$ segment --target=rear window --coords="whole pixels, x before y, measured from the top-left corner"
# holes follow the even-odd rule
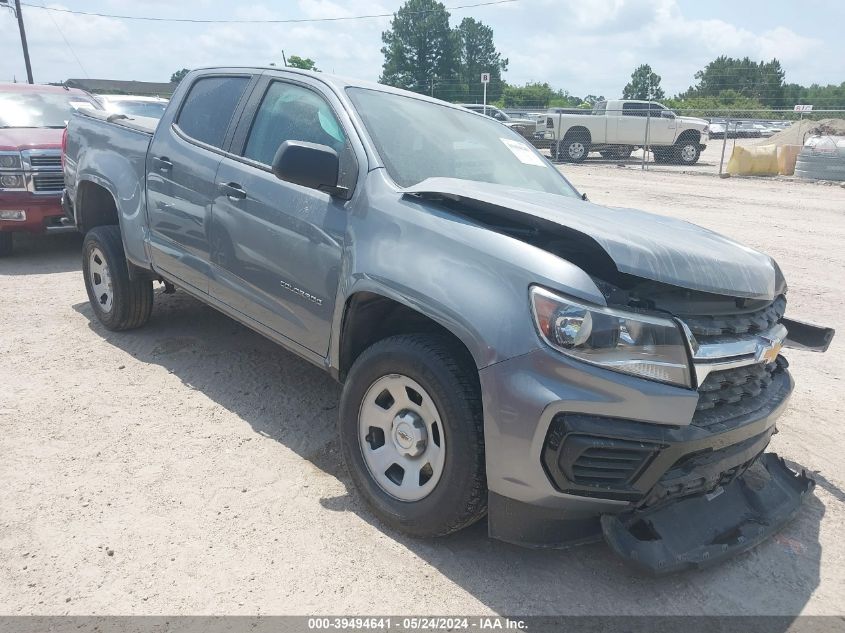
[[[249,77],[209,77],[198,79],[191,87],[179,114],[176,123],[180,130],[193,139],[215,147],[222,148],[227,130],[237,106],[249,81]]]

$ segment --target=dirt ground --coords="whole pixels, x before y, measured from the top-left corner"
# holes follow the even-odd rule
[[[88,306],[80,272],[80,238],[74,235],[18,240],[16,255],[0,263],[0,612],[6,614],[489,614],[845,614],[845,440],[842,427],[845,366],[845,189],[812,184],[664,173],[589,164],[564,168],[570,179],[596,202],[637,207],[690,219],[776,256],[790,284],[789,314],[837,327],[841,333],[827,354],[788,353],[798,386],[772,445],[794,467],[810,470],[819,484],[798,518],[772,540],[717,568],[659,579],[644,578],[624,567],[602,544],[561,551],[530,551],[487,539],[485,522],[456,535],[432,542],[409,539],[379,525],[363,506],[341,465],[334,430],[339,388],[327,375],[183,294],[159,295],[149,326],[131,333],[111,334],[97,324]]]

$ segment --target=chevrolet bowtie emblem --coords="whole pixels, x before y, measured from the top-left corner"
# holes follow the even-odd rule
[[[756,349],[756,360],[759,362],[764,362],[767,364],[774,362],[783,346],[783,341],[780,339],[764,337],[759,337]]]

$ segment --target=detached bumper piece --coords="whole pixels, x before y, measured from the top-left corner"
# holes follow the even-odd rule
[[[763,455],[738,478],[708,494],[685,498],[648,510],[617,515],[604,515],[601,520],[603,534],[610,547],[627,562],[645,572],[659,575],[712,565],[750,549],[771,536],[795,516],[805,496],[814,488],[815,482],[804,473],[796,474],[773,452]]]

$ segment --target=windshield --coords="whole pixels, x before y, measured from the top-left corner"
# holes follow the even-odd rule
[[[401,187],[410,187],[432,177],[443,177],[498,184],[573,197],[578,195],[558,171],[522,137],[496,121],[456,108],[406,96],[362,88],[349,88],[348,93],[361,117],[391,178]]]
[[[138,116],[149,117],[158,119],[162,117],[167,105],[166,102],[133,101],[126,100],[122,101],[109,102],[106,109],[110,111],[131,116]]]
[[[102,109],[95,101],[84,95],[76,93],[36,92],[23,92],[19,93],[5,92],[0,92],[0,127],[15,127],[60,128],[65,126],[72,112],[81,108]]]

